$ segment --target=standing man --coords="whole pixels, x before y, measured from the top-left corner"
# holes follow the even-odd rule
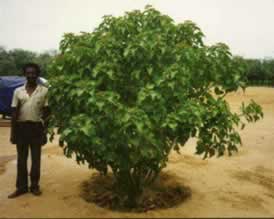
[[[17,152],[17,168],[16,191],[9,195],[8,198],[14,198],[19,196],[28,192],[28,172],[27,163],[29,147],[31,152],[31,162],[32,160],[30,175],[31,182],[30,191],[37,196],[41,195],[41,191],[39,186],[41,155],[41,146],[47,143],[46,130],[48,123],[48,117],[49,113],[47,95],[48,89],[45,87],[37,83],[38,78],[40,73],[40,69],[38,65],[33,63],[28,63],[23,68],[23,73],[26,78],[26,82],[24,86],[18,88],[14,91],[12,103],[11,137],[10,139],[11,143],[16,144]]]

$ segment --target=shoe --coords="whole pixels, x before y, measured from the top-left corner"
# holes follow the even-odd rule
[[[27,190],[16,190],[16,191],[9,195],[8,198],[10,199],[15,198],[24,194],[28,192]]]
[[[31,188],[30,190],[32,194],[36,196],[40,196],[42,193],[40,189],[38,188],[33,189]]]

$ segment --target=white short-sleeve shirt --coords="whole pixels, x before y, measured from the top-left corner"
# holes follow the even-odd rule
[[[14,91],[12,102],[12,107],[17,107],[19,103],[20,104],[18,121],[31,121],[38,122],[42,121],[42,111],[43,107],[48,106],[48,99],[47,94],[49,89],[41,85],[37,85],[36,89],[34,91],[31,95],[28,94],[26,89],[26,85],[19,87]]]

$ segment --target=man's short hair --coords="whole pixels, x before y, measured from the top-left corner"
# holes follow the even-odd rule
[[[23,74],[25,74],[27,68],[34,68],[36,71],[37,75],[40,75],[41,71],[39,65],[35,63],[26,63],[23,67]]]

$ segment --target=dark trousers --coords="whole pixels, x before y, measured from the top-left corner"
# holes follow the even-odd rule
[[[28,171],[27,164],[29,148],[30,146],[31,154],[31,169],[30,173],[31,185],[31,189],[34,189],[39,188],[40,173],[41,161],[41,145],[29,144],[31,145],[25,144],[17,144],[17,177],[16,184],[17,190],[28,190]]]

